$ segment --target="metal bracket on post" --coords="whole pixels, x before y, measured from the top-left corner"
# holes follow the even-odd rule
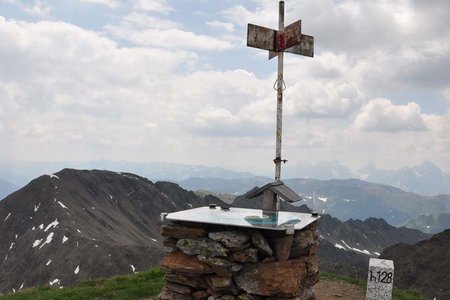
[[[278,195],[271,190],[269,189],[263,191],[263,200],[262,209],[266,211],[274,211],[279,210],[279,202]]]
[[[263,205],[262,209],[265,211],[278,211],[280,208],[280,198],[286,201],[291,202],[295,202],[301,200],[303,198],[294,191],[288,187],[281,181],[276,181],[267,184],[260,188],[251,191],[246,194],[246,198],[251,199],[263,195]]]

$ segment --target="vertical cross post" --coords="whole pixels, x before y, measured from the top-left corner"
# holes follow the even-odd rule
[[[314,37],[306,35],[301,33],[301,19],[285,27],[284,24],[284,1],[279,1],[279,22],[278,30],[268,28],[252,24],[248,24],[247,33],[247,46],[261,49],[269,51],[269,60],[275,57],[278,58],[277,80],[274,86],[276,85],[277,95],[276,137],[276,153],[274,161],[275,165],[275,185],[279,185],[281,181],[281,163],[287,162],[282,157],[282,128],[283,92],[285,85],[283,78],[283,72],[284,52],[306,56],[313,57],[314,49]],[[268,210],[279,210],[279,205],[280,201],[278,194],[268,191],[268,193],[264,193],[264,207]]]
[[[278,54],[278,63],[277,86],[277,107],[276,130],[276,156],[274,160],[275,166],[275,180],[281,180],[281,164],[282,160],[281,157],[282,135],[282,115],[283,93],[283,70],[284,52],[280,51]],[[284,38],[284,1],[280,1],[279,4],[279,38],[282,39]]]

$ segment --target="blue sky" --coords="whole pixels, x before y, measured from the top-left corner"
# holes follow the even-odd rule
[[[250,23],[277,28],[278,1],[266,0],[239,1],[89,0],[68,1],[56,0],[0,0],[0,139],[5,147],[0,147],[0,161],[86,161],[99,159],[171,162],[217,166],[248,171],[271,169],[274,155],[274,131],[276,95],[272,88],[275,79],[276,60],[268,61],[264,51],[246,47],[246,25]],[[287,0],[286,5],[286,24],[302,18],[302,31],[315,37],[315,58],[286,55],[285,76],[286,80],[283,154],[290,164],[336,160],[354,169],[372,161],[381,168],[391,169],[431,160],[450,172],[450,50],[450,2],[445,0],[421,1]]]

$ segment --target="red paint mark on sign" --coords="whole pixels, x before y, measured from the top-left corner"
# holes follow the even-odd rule
[[[284,50],[286,47],[286,35],[284,32],[278,35],[278,45],[277,50],[280,51]]]

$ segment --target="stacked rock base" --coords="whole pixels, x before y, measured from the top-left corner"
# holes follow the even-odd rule
[[[284,232],[246,228],[197,224],[182,222],[173,222],[162,226],[162,234],[165,238],[164,245],[167,251],[162,261],[161,265],[165,272],[166,287],[156,299],[181,299],[210,300],[217,299],[226,300],[279,299],[306,300],[315,299],[313,287],[318,280],[318,261],[316,256],[318,247],[317,222],[313,223],[301,230],[297,231],[292,235],[288,235]]]

